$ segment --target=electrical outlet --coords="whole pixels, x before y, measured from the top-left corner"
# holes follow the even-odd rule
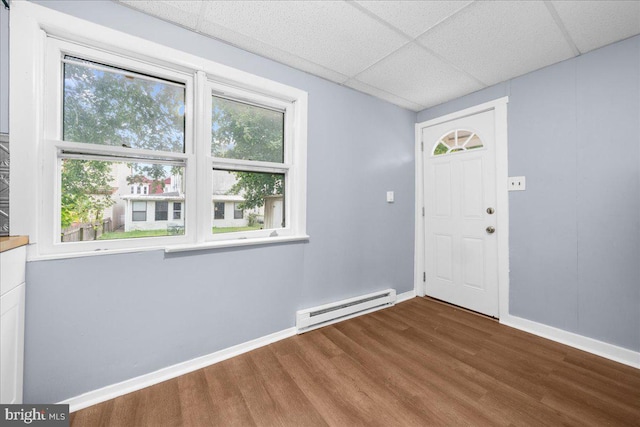
[[[526,184],[525,177],[523,176],[518,176],[514,177],[509,177],[508,182],[508,187],[509,191],[524,191],[526,188]]]

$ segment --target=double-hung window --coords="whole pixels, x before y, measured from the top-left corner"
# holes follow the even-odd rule
[[[287,202],[291,196],[290,188],[292,163],[292,127],[293,104],[262,96],[239,89],[230,90],[214,82],[209,82],[208,100],[211,135],[210,141],[212,189],[214,199],[227,198],[229,205],[234,207],[234,224],[218,226],[215,220],[225,218],[223,201],[214,202],[214,226],[216,239],[226,239],[225,233],[235,233],[245,237],[258,236],[263,237],[289,233],[291,229],[289,217],[291,213]],[[247,216],[237,214],[237,210],[246,212]]]
[[[192,117],[189,108],[193,92],[193,75],[152,65],[132,58],[105,52],[67,41],[47,38],[44,94],[45,110],[45,137],[43,141],[45,158],[45,172],[55,187],[46,192],[51,199],[50,212],[43,212],[44,229],[52,229],[53,248],[69,246],[73,251],[143,246],[153,238],[165,238],[155,241],[162,244],[186,242],[184,234],[190,230],[185,226],[178,237],[167,228],[167,201],[152,201],[164,195],[168,183],[177,184],[176,196],[185,199],[190,191],[185,184],[195,172],[191,130]],[[63,236],[73,234],[75,229],[88,227],[98,230],[81,241],[66,242]],[[156,206],[149,216],[146,208]],[[135,193],[126,190],[135,185]]]
[[[11,69],[24,77],[12,83],[12,93],[28,93],[37,88],[30,102],[16,103],[14,136],[29,143],[17,145],[26,157],[34,153],[40,159],[20,172],[27,183],[37,176],[36,193],[26,198],[12,198],[12,204],[25,214],[12,223],[16,231],[32,236],[32,257],[126,249],[163,248],[172,251],[306,239],[306,131],[307,97],[306,92],[197,57],[30,4],[16,6],[15,46],[24,49],[26,59]],[[81,233],[84,239],[70,238],[76,229],[93,228],[93,233]],[[36,211],[37,227],[27,219]]]

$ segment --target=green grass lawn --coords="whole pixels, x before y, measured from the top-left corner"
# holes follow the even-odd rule
[[[111,232],[102,234],[97,240],[102,240],[123,239],[130,238],[149,237],[164,236],[168,235],[167,230],[165,229],[158,229],[154,230],[138,230],[127,232]]]
[[[111,232],[102,234],[97,240],[105,240],[122,239],[146,237],[150,237],[165,236],[169,235],[166,229],[158,229],[154,230],[139,230],[127,232]],[[248,226],[244,227],[212,227],[212,233],[215,234],[245,231],[259,230],[261,226],[255,226],[251,227]]]
[[[255,226],[251,227],[247,226],[245,227],[213,227],[212,229],[212,233],[215,234],[234,232],[247,231],[258,230],[262,228],[259,226]]]

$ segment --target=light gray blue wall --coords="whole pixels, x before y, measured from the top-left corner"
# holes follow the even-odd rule
[[[640,351],[640,35],[532,73],[419,113],[418,121],[427,120],[508,94],[509,175],[526,175],[527,191],[510,193],[510,310],[512,314],[633,350]]]
[[[0,133],[9,133],[8,120],[9,84],[9,10],[5,9],[4,5],[0,3]]]
[[[307,221],[311,242],[251,248],[216,250],[170,255],[159,252],[103,256],[28,263],[25,360],[25,402],[49,402],[58,401],[294,326],[295,310],[391,287],[402,293],[413,289],[413,177],[414,113],[144,15],[112,2],[43,2],[49,7],[309,91]],[[386,190],[396,191],[396,203],[385,203]]]

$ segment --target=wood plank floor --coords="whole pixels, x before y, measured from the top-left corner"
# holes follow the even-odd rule
[[[565,425],[586,426],[640,426],[640,370],[617,363],[501,325],[495,321],[429,299],[415,298],[390,308],[287,339],[160,384],[76,412],[71,415],[71,426],[423,426],[427,425],[518,426]]]

